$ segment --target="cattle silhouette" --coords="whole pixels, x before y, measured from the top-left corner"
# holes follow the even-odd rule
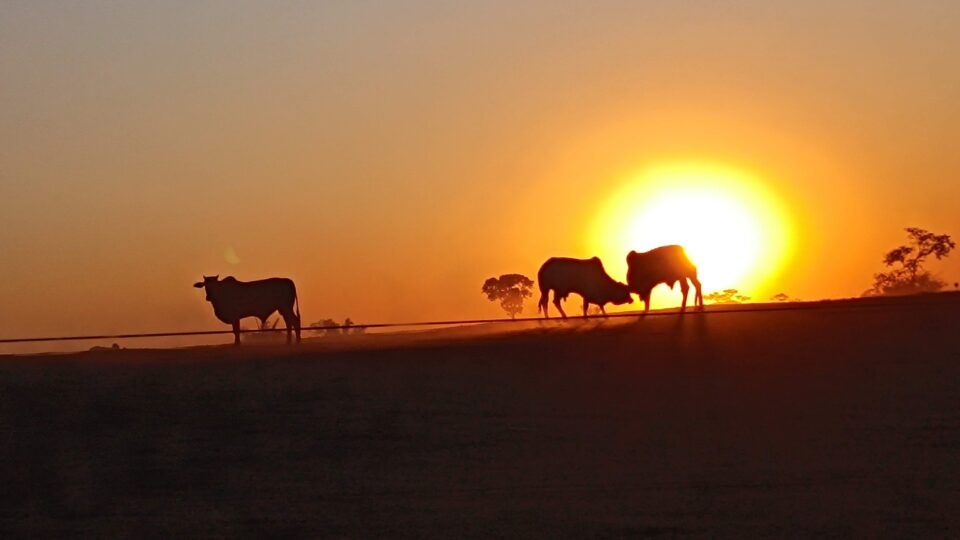
[[[591,303],[599,306],[605,316],[605,303],[623,304],[633,302],[632,297],[626,285],[616,281],[605,272],[601,261],[597,256],[590,259],[579,259],[556,257],[547,260],[540,268],[537,279],[541,293],[537,311],[543,312],[545,318],[549,318],[548,309],[549,291],[554,291],[554,303],[563,318],[567,317],[560,303],[571,293],[576,293],[583,297],[583,313],[586,318],[588,308]]]
[[[206,299],[213,305],[214,313],[219,320],[232,326],[236,345],[240,345],[240,319],[247,317],[257,317],[263,325],[274,312],[279,312],[285,323],[287,343],[291,343],[291,330],[295,330],[297,343],[301,338],[301,329],[299,307],[295,284],[292,280],[285,278],[271,278],[247,282],[240,281],[231,276],[220,280],[218,276],[204,276],[203,281],[195,283],[193,287],[206,289]]]
[[[642,253],[632,251],[625,257],[628,265],[627,278],[627,284],[631,292],[638,294],[644,303],[644,313],[648,313],[652,289],[662,283],[669,285],[672,289],[679,281],[683,297],[681,311],[685,311],[689,289],[688,279],[695,287],[695,304],[702,309],[703,303],[701,284],[697,277],[697,268],[689,259],[683,247],[678,245],[667,245]]]

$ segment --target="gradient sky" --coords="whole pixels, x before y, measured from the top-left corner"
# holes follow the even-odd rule
[[[591,256],[598,241],[585,236],[604,200],[634,171],[654,163],[693,160],[741,168],[761,177],[789,208],[797,231],[796,258],[772,288],[805,299],[858,295],[869,286],[884,251],[903,241],[902,227],[915,225],[960,236],[960,3],[954,1],[530,2],[55,2],[6,0],[0,8],[0,330],[2,336],[220,328],[201,292],[190,286],[203,274],[232,274],[243,280],[285,274],[299,285],[305,322],[331,317],[371,322],[501,314],[479,291],[484,278],[511,271],[533,275],[548,255]],[[933,266],[947,280],[960,279],[959,258]]]

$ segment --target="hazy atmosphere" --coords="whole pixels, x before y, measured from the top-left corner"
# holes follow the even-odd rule
[[[804,299],[858,296],[870,285],[884,252],[902,242],[904,226],[960,235],[960,154],[955,150],[960,134],[960,3],[954,1],[898,2],[637,2],[488,2],[478,5],[444,2],[255,2],[67,3],[30,0],[0,6],[0,313],[1,337],[221,328],[193,283],[206,273],[253,279],[278,275],[296,280],[306,324],[326,316],[363,322],[503,315],[479,290],[486,277],[515,272],[533,276],[542,261],[551,255],[601,256],[614,278],[623,279],[625,253],[662,244],[672,218],[697,230],[714,230],[711,198],[690,209],[667,205],[624,237],[616,213],[644,209],[646,189],[656,183],[737,184],[723,193],[758,211],[779,234],[758,242],[750,273],[699,262],[705,291],[734,287],[760,301],[780,292]],[[951,284],[960,278],[956,260],[945,259],[930,268]],[[743,239],[735,230],[722,235],[734,260]],[[659,305],[675,305],[678,293],[655,292]],[[756,201],[743,203],[735,194],[747,184]]]
[[[955,252],[960,235],[960,1],[759,1],[175,1],[141,2],[0,1],[0,487],[0,539],[13,538],[584,538],[939,538],[960,530],[960,262]]]

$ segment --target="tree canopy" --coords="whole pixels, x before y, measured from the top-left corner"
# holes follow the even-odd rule
[[[502,308],[512,319],[522,312],[524,299],[533,295],[531,289],[535,282],[522,274],[506,274],[496,278],[492,277],[486,280],[482,287],[482,292],[491,301],[499,301]]]
[[[897,247],[886,253],[882,261],[890,270],[874,274],[874,285],[863,294],[868,296],[913,294],[938,291],[945,287],[946,283],[936,277],[923,267],[931,255],[939,260],[948,255],[957,246],[948,234],[935,234],[917,227],[905,228],[909,243]]]
[[[738,290],[731,288],[718,292],[714,292],[704,295],[704,301],[716,304],[738,304],[750,301],[750,297],[740,294]]]

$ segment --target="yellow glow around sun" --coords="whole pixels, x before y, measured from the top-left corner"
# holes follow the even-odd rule
[[[681,244],[697,267],[705,293],[731,288],[750,294],[766,293],[765,286],[782,268],[791,254],[792,232],[788,214],[760,180],[744,172],[722,167],[698,165],[672,165],[651,168],[626,178],[621,188],[609,198],[602,207],[588,241],[599,253],[610,273],[622,281],[625,275],[625,256],[630,250],[645,251],[661,245]],[[674,299],[660,287],[654,294],[655,304],[665,305],[664,299]]]

